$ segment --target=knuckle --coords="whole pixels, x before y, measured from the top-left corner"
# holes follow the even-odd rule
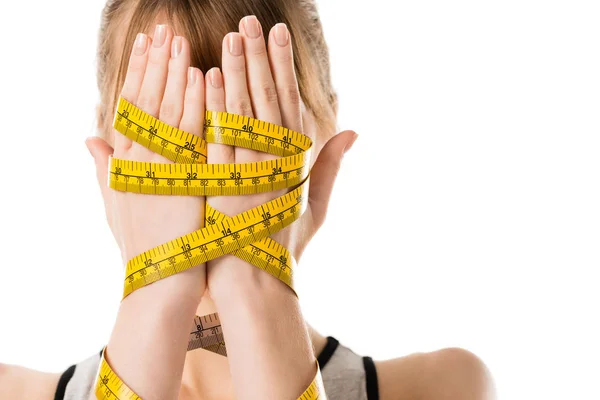
[[[277,54],[275,57],[275,61],[280,64],[290,64],[292,63],[294,58],[292,53],[290,52],[284,52]]]
[[[260,89],[261,95],[268,103],[276,103],[278,100],[278,96],[275,86],[270,83],[266,83],[262,85]]]
[[[145,70],[145,63],[138,60],[137,60],[130,62],[128,66],[128,74],[142,74]]]
[[[181,118],[182,111],[181,107],[173,103],[166,102],[168,103],[163,102],[161,106],[160,113],[160,119],[163,119],[171,121],[178,120]]]
[[[168,65],[169,59],[166,54],[161,53],[163,52],[158,52],[150,51],[149,55],[148,56],[148,64],[150,65],[157,66],[163,68],[164,68]]]
[[[189,89],[191,90],[186,90],[183,101],[184,104],[196,104],[203,98],[198,90],[197,90]],[[206,96],[208,99],[208,94]],[[184,86],[186,85],[188,84],[184,84]]]
[[[301,97],[299,91],[298,86],[294,84],[288,84],[290,85],[286,85],[283,89],[283,93],[285,96],[285,100],[289,103],[295,105],[299,105],[301,101]]]
[[[233,113],[237,113],[241,115],[252,115],[252,108],[251,103],[249,99],[234,99],[236,100],[231,100],[227,102],[227,109],[232,111]]]
[[[266,46],[262,45],[259,45],[250,50],[250,55],[257,57],[259,57],[266,56],[267,54]]]
[[[245,74],[246,71],[245,64],[242,62],[238,63],[231,63],[233,64],[227,66],[225,74],[229,73],[230,74],[241,74],[241,73]]]
[[[213,110],[215,111],[228,109],[222,100],[207,100],[206,105],[206,110]]]
[[[149,96],[141,95],[138,100],[136,105],[141,109],[146,112],[149,113],[153,113],[160,108],[160,100],[157,98],[153,96]]]

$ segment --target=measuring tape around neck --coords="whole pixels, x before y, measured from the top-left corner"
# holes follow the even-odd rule
[[[285,283],[293,290],[294,259],[286,248],[269,237],[298,219],[306,209],[308,198],[307,190],[312,141],[305,135],[267,122],[224,112],[206,111],[204,132],[206,140],[168,125],[146,113],[120,97],[113,127],[125,136],[174,162],[175,164],[150,163],[111,158],[109,168],[109,186],[115,190],[147,194],[211,196],[255,194],[298,186],[289,193],[231,218],[206,204],[205,227],[151,249],[131,259],[127,264],[123,298],[142,287],[226,254],[232,254],[259,268]],[[221,325],[217,313],[195,318],[188,344],[188,351],[200,348],[226,356],[226,349]],[[241,164],[207,164],[207,142],[247,148],[282,157],[273,160]],[[111,369],[103,354],[95,386],[95,392],[98,399],[134,400],[139,398]],[[306,400],[326,399],[318,364],[316,377],[299,399]]]

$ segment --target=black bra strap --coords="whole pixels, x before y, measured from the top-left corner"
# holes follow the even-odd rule
[[[363,357],[363,364],[365,369],[366,379],[366,384],[367,400],[379,400],[379,396],[377,374],[375,365],[371,357]]]
[[[76,366],[74,365],[70,367],[61,375],[61,376],[58,383],[57,390],[56,389],[54,400],[63,400],[65,395],[66,387],[68,383],[72,377],[75,371]]]
[[[317,359],[320,368],[323,369],[333,355],[339,344],[338,340],[330,336],[327,338],[327,342],[324,348],[318,356]]]

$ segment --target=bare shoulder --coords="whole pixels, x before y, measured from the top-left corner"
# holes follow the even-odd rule
[[[449,348],[429,353],[416,353],[400,358],[384,361],[376,362],[380,396],[380,400],[401,400],[420,399],[427,400],[431,399],[442,400],[492,400],[496,398],[494,386],[490,372],[482,361],[475,354],[460,348]]]
[[[60,374],[45,373],[17,366],[0,364],[0,399],[45,400],[45,399],[52,400],[54,397]]]

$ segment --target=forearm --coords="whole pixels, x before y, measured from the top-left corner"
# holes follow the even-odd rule
[[[120,306],[114,328],[105,353],[107,361],[115,373],[140,397],[146,399],[177,399],[181,383],[181,379],[190,329],[201,294],[200,283],[204,273],[203,266],[180,273],[137,290],[124,299]]]
[[[215,302],[223,326],[231,372],[237,398],[241,400],[256,399],[285,399],[296,400],[310,384],[316,373],[316,363],[305,323],[301,314],[298,299],[292,290],[272,277],[239,259],[229,256],[220,261],[228,264],[219,266],[228,269],[219,275],[230,275],[232,279],[220,279],[219,284],[211,286],[211,295]]]

